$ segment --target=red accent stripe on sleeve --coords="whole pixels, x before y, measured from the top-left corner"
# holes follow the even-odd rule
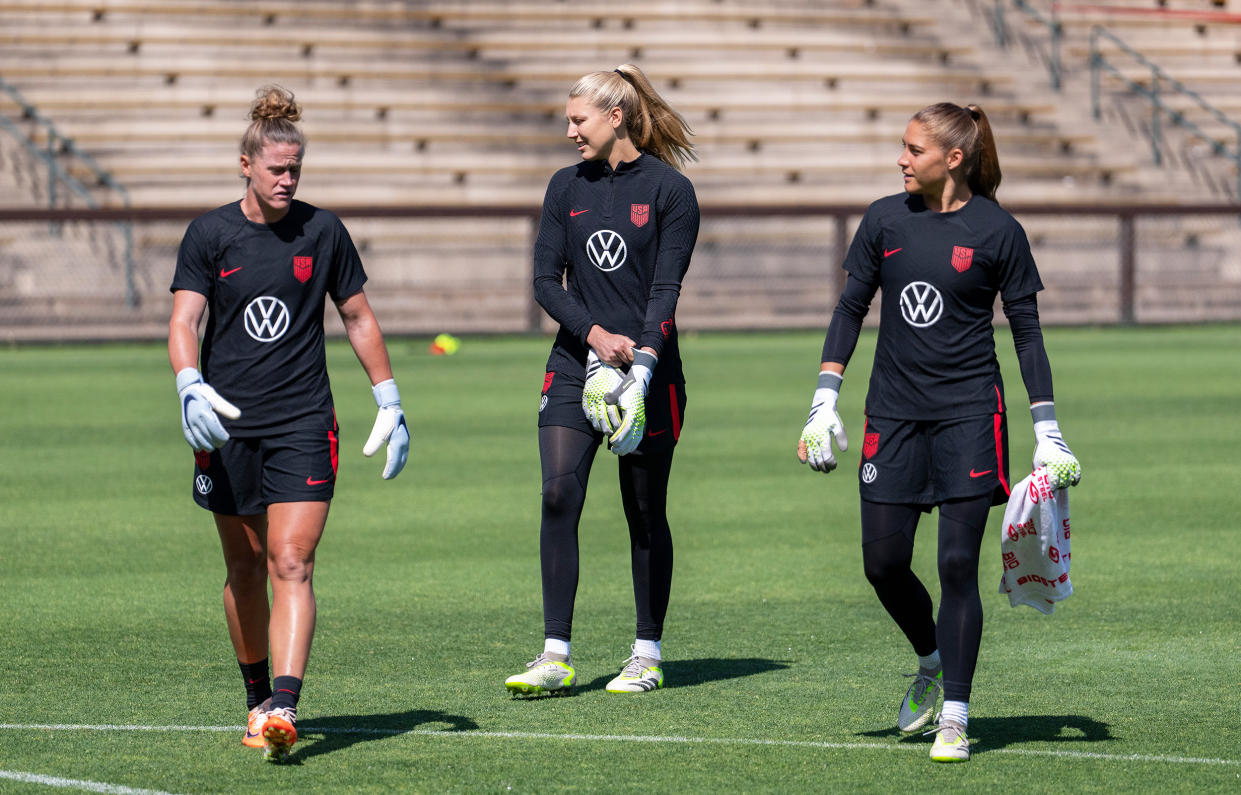
[[[681,428],[681,420],[677,393],[675,384],[669,384],[669,394],[673,435],[675,439],[679,439]]]

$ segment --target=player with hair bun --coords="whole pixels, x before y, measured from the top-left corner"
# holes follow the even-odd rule
[[[363,452],[369,457],[386,443],[388,456],[381,477],[394,478],[406,463],[410,438],[382,333],[362,289],[367,277],[348,231],[334,214],[295,200],[306,142],[298,123],[302,113],[292,93],[276,85],[258,90],[240,147],[240,167],[246,190],[241,199],[204,214],[190,224],[181,243],[172,284],[173,302],[167,346],[180,400],[183,435],[195,452],[194,501],[213,513],[225,560],[224,604],[229,634],[246,684],[248,716],[244,745],[265,748],[267,758],[282,762],[296,738],[296,709],[314,632],[316,607],[312,585],[315,551],[325,525],[336,481],[338,433],[325,359],[323,318],[325,296],[334,300],[350,342],[371,383],[379,414]],[[200,353],[198,324],[210,308]],[[269,646],[273,681],[269,679]]]
[[[916,732],[932,720],[941,690],[945,702],[929,756],[941,762],[969,760],[968,703],[981,637],[983,615],[977,580],[981,543],[991,505],[1007,502],[1010,482],[1004,392],[993,340],[993,307],[997,293],[1008,318],[1037,434],[1034,466],[1049,466],[1058,488],[1079,482],[1082,468],[1062,439],[1055,417],[1051,374],[1038,317],[1036,293],[1043,288],[1023,228],[995,202],[1001,175],[992,129],[981,107],[940,103],[921,109],[907,125],[899,160],[906,192],[878,200],[867,209],[842,266],[849,275],[826,334],[817,389],[798,447],[798,460],[825,474],[836,468],[832,439],[843,452],[849,443],[835,402],[872,298],[882,288],[880,329],[866,402],[859,476],[864,569],[881,602],[913,646],[919,665],[897,715],[899,730]],[[928,592],[911,569],[914,535],[921,514],[939,508],[938,570],[942,596],[936,621]]]
[[[593,457],[605,438],[618,458],[621,498],[629,530],[637,622],[635,642],[620,674],[606,686],[609,693],[640,693],[663,687],[661,639],[672,581],[673,549],[666,513],[668,481],[686,401],[674,313],[700,225],[694,187],[677,169],[694,158],[688,125],[656,92],[638,67],[627,63],[614,70],[590,72],[572,85],[566,107],[567,135],[577,147],[582,162],[558,171],[548,184],[534,255],[534,292],[539,303],[560,326],[546,369],[539,413],[539,444],[543,486],[540,542],[545,640],[543,652],[504,684],[514,694],[568,693],[577,679],[570,660],[570,641],[578,572],[578,529]]]

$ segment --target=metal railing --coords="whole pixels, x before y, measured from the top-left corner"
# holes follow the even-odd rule
[[[61,163],[61,156],[68,156],[81,163],[94,177],[98,185],[114,192],[124,207],[131,207],[128,191],[88,153],[79,148],[72,138],[63,135],[51,120],[40,112],[34,104],[27,100],[15,86],[0,78],[0,91],[8,95],[20,111],[20,119],[42,129],[45,141],[41,147],[22,128],[19,123],[0,113],[0,128],[9,133],[32,158],[47,169],[47,199],[49,209],[55,209],[60,199],[62,186],[92,209],[99,209],[99,203],[89,188],[67,170]],[[122,263],[126,285],[126,300],[129,307],[137,306],[139,298],[134,275],[133,238],[132,223],[123,220],[116,223],[123,242]],[[51,221],[52,235],[60,236],[60,228],[57,221]]]
[[[1150,103],[1149,135],[1153,162],[1159,166],[1163,161],[1162,151],[1164,144],[1163,119],[1189,131],[1207,143],[1214,154],[1231,160],[1237,169],[1236,199],[1241,202],[1241,126],[1197,93],[1170,75],[1163,69],[1102,26],[1095,26],[1091,28],[1089,53],[1090,65],[1092,115],[1097,120],[1101,118],[1101,78],[1104,71],[1109,72],[1121,81],[1131,93],[1145,97]],[[1210,135],[1197,124],[1187,118],[1183,112],[1168,105],[1162,97],[1167,91],[1187,98],[1202,111],[1231,130],[1236,137],[1235,149],[1230,152],[1226,144]],[[1099,45],[1100,40],[1107,40],[1151,73],[1149,87],[1130,78],[1117,66],[1108,60]]]
[[[997,45],[1005,49],[1012,40],[1007,22],[1005,6],[1011,4],[1013,8],[1038,22],[1047,28],[1049,39],[1048,50],[1046,54],[1050,85],[1053,90],[1059,91],[1062,83],[1061,46],[1064,34],[1063,27],[1059,20],[1057,6],[1053,4],[1049,15],[1043,13],[1026,0],[995,0],[993,15],[993,29]]]

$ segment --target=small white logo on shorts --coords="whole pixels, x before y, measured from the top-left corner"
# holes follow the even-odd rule
[[[868,484],[874,482],[877,477],[877,468],[870,462],[864,464],[861,471],[861,477],[862,481]]]
[[[213,481],[206,475],[198,475],[195,479],[195,487],[198,492],[199,493],[205,496],[211,492],[213,488]]]
[[[541,396],[539,409],[539,413],[542,413],[548,403],[548,398],[546,394]]]

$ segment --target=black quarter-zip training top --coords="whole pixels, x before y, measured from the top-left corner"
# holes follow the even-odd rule
[[[588,347],[585,339],[595,323],[610,333],[623,334],[655,350],[659,358],[654,377],[663,383],[684,383],[674,316],[681,284],[688,267],[699,229],[699,209],[693,188],[688,178],[647,152],[613,169],[604,161],[588,161],[559,170],[548,184],[534,255],[534,292],[537,301],[560,326],[546,370],[583,376]]]

